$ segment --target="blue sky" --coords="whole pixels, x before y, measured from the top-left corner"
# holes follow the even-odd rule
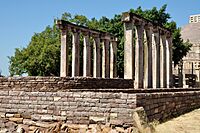
[[[131,8],[136,8],[140,6],[144,9],[150,9],[155,6],[155,7],[160,8],[163,4],[168,4],[167,11],[171,15],[172,19],[177,22],[178,26],[182,26],[188,23],[188,19],[189,15],[194,14],[200,14],[200,1],[194,0],[79,0],[81,1],[75,0],[1,0],[0,3],[0,70],[2,70],[2,74],[8,76],[9,74],[8,67],[9,65],[7,56],[13,55],[15,48],[19,48],[26,47],[30,41],[32,35],[39,32],[43,31],[46,26],[54,24],[53,23],[54,18],[60,17],[64,12],[69,12],[73,14],[81,14],[86,16],[89,18],[96,17],[94,18],[99,18],[102,16],[111,17],[115,14],[118,14],[122,12],[127,11]]]

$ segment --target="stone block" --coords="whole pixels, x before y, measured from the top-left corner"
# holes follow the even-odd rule
[[[110,117],[113,118],[117,118],[118,117],[118,113],[110,113]]]
[[[35,121],[41,120],[41,115],[35,114],[30,116],[32,117],[30,118],[34,121],[37,120]]]
[[[9,95],[12,96],[17,96],[22,92],[18,91],[9,91]]]
[[[9,91],[1,90],[0,92],[0,96],[8,96],[9,95]]]
[[[46,128],[50,128],[48,127],[53,126],[51,125],[47,122],[43,122],[37,121],[35,125],[39,127]]]
[[[14,114],[6,113],[5,117],[6,115],[6,118],[8,118],[14,117]]]
[[[22,124],[23,122],[23,118],[9,118],[9,120],[15,122],[19,124]]]
[[[19,118],[21,117],[21,114],[14,114],[14,116],[12,117]]]
[[[54,97],[54,101],[58,101],[61,100],[62,97]]]
[[[91,124],[100,123],[106,123],[107,119],[107,117],[102,117],[104,116],[98,117],[94,116],[90,116],[89,119],[89,120]]]
[[[6,116],[7,115],[3,112],[0,112],[0,116],[1,118],[5,118]]]
[[[53,120],[53,116],[51,115],[42,115],[41,118],[42,121],[52,121]]]
[[[31,126],[35,126],[36,124],[36,122],[29,119],[23,119],[23,124]]]
[[[67,119],[67,117],[65,116],[53,116],[53,120],[60,121],[66,121]]]

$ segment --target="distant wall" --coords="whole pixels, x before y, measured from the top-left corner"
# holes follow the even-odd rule
[[[63,77],[64,78],[58,77],[17,77],[1,78],[0,76],[0,89],[18,90],[31,91],[68,91],[71,89],[95,89],[100,88],[104,89],[109,88],[119,88],[124,89],[129,88],[133,88],[133,80],[125,79],[113,79],[93,78],[77,77],[79,78]]]
[[[116,79],[117,80],[107,79],[90,79],[85,78],[75,79],[71,78],[67,79],[63,78],[46,78],[29,77],[25,78],[0,78],[0,111],[1,117],[10,116],[7,114],[15,114],[19,113],[24,115],[23,119],[30,119],[33,121],[57,121],[61,120],[70,123],[83,124],[100,123],[104,124],[108,122],[114,124],[121,125],[119,124],[128,125],[132,125],[132,113],[134,108],[142,106],[145,110],[150,121],[155,119],[160,120],[164,120],[179,115],[196,108],[200,108],[200,89],[150,89],[146,90],[142,89],[133,90],[132,88],[128,88],[132,82],[128,80]]]

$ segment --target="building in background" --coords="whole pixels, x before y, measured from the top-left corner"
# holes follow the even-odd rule
[[[189,24],[186,25],[182,27],[181,32],[182,37],[184,41],[190,40],[188,41],[193,44],[190,51],[189,52],[186,57],[183,58],[183,68],[182,72],[183,76],[183,87],[188,87],[187,82],[186,84],[185,78],[188,78],[188,75],[191,74],[195,74],[196,78],[196,86],[199,86],[200,76],[200,41],[200,14],[196,14],[198,15],[191,15],[189,19]]]
[[[191,15],[189,21],[189,23],[199,23],[200,21],[200,14],[196,14],[198,15]]]

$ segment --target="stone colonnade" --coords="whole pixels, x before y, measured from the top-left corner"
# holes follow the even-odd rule
[[[126,11],[123,15],[122,20],[124,24],[125,39],[124,50],[124,79],[134,79],[134,88],[167,88],[172,87],[172,36],[170,31],[160,26],[156,25],[152,22],[137,15]]]
[[[88,28],[83,26],[79,26],[69,22],[62,20],[58,20],[57,25],[61,31],[61,59],[60,72],[60,76],[63,77],[70,76],[68,75],[69,65],[69,33],[73,34],[72,35],[72,77],[81,76],[80,73],[80,36],[82,33],[83,37],[83,77],[89,77],[93,76],[94,77],[113,78],[117,77],[117,68],[116,64],[117,56],[117,41],[115,37],[108,33],[99,31],[97,30],[92,30]],[[93,65],[92,62],[92,58],[93,60]],[[93,70],[93,73],[90,71]],[[93,53],[93,55],[90,54]],[[92,42],[93,44],[90,43]]]

